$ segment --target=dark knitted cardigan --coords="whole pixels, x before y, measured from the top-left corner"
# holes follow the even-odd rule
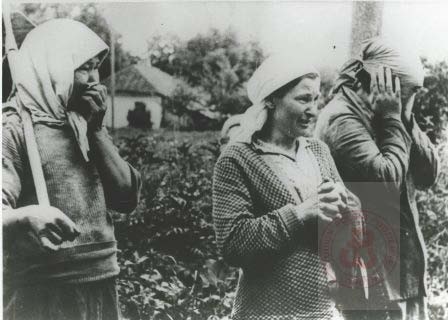
[[[218,247],[225,260],[230,264],[241,268],[240,278],[233,310],[233,319],[324,319],[331,318],[332,303],[328,293],[327,277],[317,251],[317,220],[301,221],[295,214],[294,208],[295,202],[292,195],[251,144],[235,143],[224,150],[215,166],[213,190],[213,215]],[[323,178],[330,178],[336,181],[341,180],[327,146],[323,142],[310,138],[308,146],[316,157]]]

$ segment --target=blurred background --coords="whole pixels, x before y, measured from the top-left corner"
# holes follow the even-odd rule
[[[437,184],[427,191],[419,193],[418,203],[421,214],[421,224],[429,252],[430,313],[433,320],[448,319],[448,148],[447,144],[448,100],[448,3],[440,2],[222,2],[36,3],[14,3],[12,19],[16,38],[19,43],[34,26],[52,18],[67,17],[82,21],[105,40],[113,52],[101,66],[100,75],[108,89],[110,102],[106,122],[122,155],[143,173],[144,183],[141,202],[137,210],[129,216],[117,215],[116,233],[119,240],[121,273],[118,281],[123,315],[127,319],[229,319],[238,272],[224,263],[217,255],[211,217],[211,186],[213,166],[220,152],[220,130],[227,119],[244,111],[250,104],[246,96],[245,84],[264,57],[274,52],[289,50],[296,52],[298,57],[312,58],[322,75],[322,108],[331,97],[330,90],[339,67],[352,55],[357,54],[361,40],[380,34],[411,44],[419,52],[426,71],[425,89],[417,98],[415,112],[418,122],[435,144],[442,160],[442,172]],[[7,99],[11,88],[7,60],[3,59],[3,102]]]

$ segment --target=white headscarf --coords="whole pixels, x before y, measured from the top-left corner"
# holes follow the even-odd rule
[[[99,58],[104,58],[108,51],[108,46],[91,30],[82,23],[68,19],[54,19],[39,25],[28,34],[19,50],[20,68],[17,75],[17,90],[16,97],[19,104],[29,110],[34,123],[42,123],[56,125],[62,125],[69,123],[72,128],[84,158],[88,161],[87,154],[89,150],[87,135],[87,122],[79,113],[72,111],[67,111],[67,105],[73,89],[74,71],[90,59],[101,53],[105,54]]]
[[[290,53],[280,53],[272,55],[266,59],[254,73],[248,82],[247,88],[248,96],[253,105],[246,110],[242,117],[240,125],[240,131],[231,140],[235,142],[244,142],[248,143],[252,140],[252,136],[258,131],[260,131],[266,122],[268,115],[265,99],[271,94],[283,86],[296,79],[308,74],[314,74],[319,75],[319,73],[312,64],[298,56]]]

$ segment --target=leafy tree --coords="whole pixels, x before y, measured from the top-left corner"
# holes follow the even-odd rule
[[[159,35],[155,35],[152,39],[148,41],[148,56],[150,60],[152,65],[172,75],[179,75],[178,63],[174,64],[174,60],[177,59],[177,54],[180,48],[181,42],[179,38],[175,36],[171,35],[167,35],[163,36]]]
[[[213,29],[205,34],[200,34],[185,42],[173,37],[163,38],[159,36],[153,38],[149,43],[149,56],[153,65],[179,78],[184,79],[184,83],[175,93],[167,109],[175,109],[177,114],[187,113],[192,114],[202,113],[215,114],[217,119],[222,114],[221,120],[225,120],[225,115],[243,112],[250,104],[245,91],[245,84],[263,58],[262,50],[257,43],[243,43],[239,42],[234,32],[230,31],[223,32]],[[218,126],[223,121],[217,121]]]
[[[426,91],[416,97],[416,105],[414,111],[417,120],[422,129],[426,132],[433,142],[438,142],[441,140],[444,133],[443,129],[447,127],[448,121],[448,65],[446,61],[442,61],[431,65],[426,59],[422,59],[425,67],[427,69],[428,75],[425,79],[425,83]]]

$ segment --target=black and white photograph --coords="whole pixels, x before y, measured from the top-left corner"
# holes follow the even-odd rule
[[[2,0],[2,271],[3,320],[448,320],[448,1],[66,1]]]

